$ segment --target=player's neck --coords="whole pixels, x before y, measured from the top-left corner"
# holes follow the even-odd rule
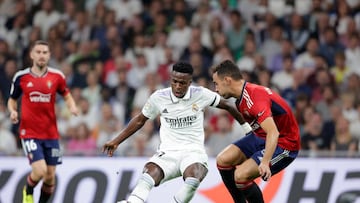
[[[244,80],[239,80],[238,82],[237,80],[233,86],[234,90],[233,89],[234,97],[238,99],[241,97],[243,90],[243,89],[245,82]]]
[[[42,76],[47,70],[47,66],[41,67],[36,66],[32,66],[31,68],[31,72],[36,75],[38,76]]]

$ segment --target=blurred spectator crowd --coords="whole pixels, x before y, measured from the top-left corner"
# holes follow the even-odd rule
[[[271,88],[283,96],[292,107],[301,129],[302,149],[311,155],[350,156],[359,156],[360,122],[360,0],[85,0],[0,0],[0,154],[21,155],[17,132],[18,126],[10,123],[6,105],[10,90],[11,81],[16,71],[31,66],[29,58],[29,46],[38,39],[48,40],[53,55],[49,65],[60,70],[67,76],[67,83],[81,111],[81,116],[71,117],[62,99],[57,102],[56,109],[61,140],[66,155],[88,156],[101,155],[101,146],[123,129],[132,117],[139,112],[150,94],[155,90],[169,85],[169,74],[173,63],[180,60],[190,62],[194,68],[194,84],[214,89],[211,78],[211,67],[225,59],[232,59],[243,72],[245,79]],[[227,145],[245,134],[227,113],[220,110],[208,109],[205,118],[206,146],[210,156],[214,156]],[[155,152],[159,141],[158,133],[159,121],[150,121],[137,133],[119,146],[116,156],[150,156]]]

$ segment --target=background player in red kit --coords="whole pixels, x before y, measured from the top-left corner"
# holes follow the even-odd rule
[[[264,202],[261,191],[257,185],[253,180],[260,176],[265,180],[269,180],[271,176],[277,173],[289,165],[296,157],[300,148],[300,134],[298,125],[291,109],[284,99],[270,89],[266,87],[253,84],[247,82],[243,79],[239,69],[233,62],[226,60],[215,67],[213,77],[217,92],[226,99],[232,97],[237,99],[236,104],[238,109],[243,115],[245,119],[252,127],[255,133],[251,133],[224,149],[217,157],[217,164],[224,183],[228,189],[236,203],[246,201],[253,203],[259,203]]]
[[[19,119],[17,104],[17,100],[22,95],[21,103],[20,136],[24,151],[28,158],[32,168],[31,172],[27,178],[23,193],[23,203],[29,203],[33,202],[33,190],[40,180],[43,180],[39,202],[47,202],[53,193],[55,184],[55,173],[56,165],[62,163],[59,142],[59,136],[56,123],[55,107],[56,95],[58,93],[63,96],[67,106],[73,115],[78,115],[78,110],[66,84],[64,75],[59,71],[47,66],[50,58],[50,52],[48,43],[44,41],[36,41],[32,47],[30,54],[33,63],[32,67],[17,72],[14,77],[8,102],[8,108],[12,122],[17,123]]]

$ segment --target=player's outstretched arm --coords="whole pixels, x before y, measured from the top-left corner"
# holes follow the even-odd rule
[[[242,127],[246,134],[252,131],[252,130],[251,126],[247,123],[240,112],[235,108],[233,104],[226,100],[221,98],[219,103],[217,107],[218,108],[226,110],[240,123]]]
[[[114,138],[103,145],[102,151],[103,153],[107,153],[107,155],[111,157],[116,149],[117,149],[118,145],[132,135],[142,127],[148,119],[149,118],[145,117],[142,113],[140,113],[134,117],[129,123],[126,127],[126,128],[121,131],[119,135]]]

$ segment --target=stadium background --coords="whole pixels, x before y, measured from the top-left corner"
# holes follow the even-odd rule
[[[103,143],[118,133],[141,108],[147,98],[154,90],[168,85],[169,71],[174,61],[182,60],[190,62],[195,68],[194,84],[206,86],[213,89],[209,67],[225,59],[231,59],[236,62],[247,80],[267,86],[279,92],[291,105],[301,127],[302,147],[300,157],[282,176],[279,190],[264,193],[274,195],[272,202],[288,202],[291,197],[294,202],[359,202],[359,167],[360,109],[360,0],[205,0],[78,0],[0,0],[0,181],[0,202],[12,202],[17,193],[17,185],[28,169],[17,136],[18,126],[10,124],[6,103],[9,96],[11,80],[15,72],[30,65],[28,55],[29,45],[36,40],[44,39],[50,42],[52,53],[51,66],[64,72],[74,97],[82,112],[81,116],[75,118],[70,116],[61,99],[57,102],[58,125],[65,156],[64,165],[59,167],[58,174],[60,192],[55,197],[56,202],[62,202],[67,181],[72,180],[73,171],[102,171],[113,185],[107,187],[104,202],[112,202],[131,186],[133,182],[121,186],[121,190],[117,189],[122,179],[117,179],[128,165],[134,174],[130,179],[134,182],[148,156],[153,154],[159,141],[157,135],[158,121],[148,122],[145,127],[120,146],[115,158],[105,158],[100,149]],[[209,109],[206,113],[206,146],[210,157],[211,171],[193,202],[206,202],[203,191],[220,183],[214,164],[214,157],[224,146],[243,135],[241,128],[223,111]],[[171,193],[170,186],[154,192],[153,198]],[[79,198],[92,198],[79,190]],[[264,183],[262,188],[277,188]],[[297,187],[299,180],[305,181]],[[323,183],[331,188],[322,187]]]

